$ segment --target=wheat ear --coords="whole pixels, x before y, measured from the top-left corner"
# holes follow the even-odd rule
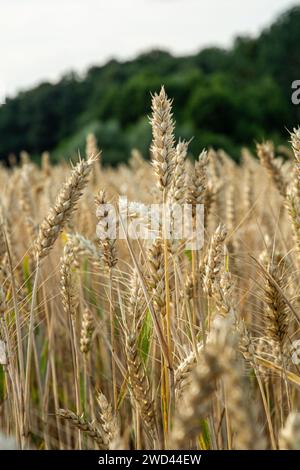
[[[219,225],[213,235],[210,243],[207,255],[207,261],[205,267],[205,272],[203,278],[203,286],[205,291],[209,296],[213,296],[214,283],[219,275],[222,264],[222,252],[224,248],[224,243],[227,233],[226,229],[223,225]]]
[[[257,153],[259,158],[262,165],[267,171],[275,186],[283,197],[287,196],[286,195],[287,186],[282,173],[281,169],[279,165],[279,161],[275,159],[274,150],[274,146],[270,141],[261,144],[257,144]]]
[[[89,309],[85,308],[83,313],[82,320],[81,328],[80,341],[80,350],[82,354],[88,354],[91,348],[92,336],[95,329],[95,327],[93,317]]]
[[[97,229],[98,243],[102,249],[103,257],[103,261],[105,265],[108,269],[112,269],[117,263],[117,259],[116,240],[114,235],[112,231],[115,227],[114,226],[115,222],[116,222],[114,214],[108,203],[105,191],[101,190],[95,198],[97,223]]]
[[[188,148],[188,143],[184,141],[179,141],[176,147],[175,157],[174,162],[174,175],[168,196],[171,203],[183,204],[185,201],[187,187],[186,186],[186,160]]]
[[[102,429],[105,434],[107,443],[109,444],[111,443],[118,437],[119,431],[118,425],[116,417],[113,415],[111,403],[110,405],[105,395],[101,392],[99,392],[96,397],[99,408],[99,415],[100,422]]]
[[[185,394],[174,418],[174,426],[170,438],[170,448],[175,449],[186,449],[190,441],[198,435],[201,431],[201,418],[203,419],[209,414],[211,403],[211,395],[215,392],[217,379],[221,377],[225,370],[223,365],[220,361],[220,351],[213,344],[208,344],[202,354],[199,365],[192,370],[191,377],[191,382]]]
[[[264,312],[264,318],[266,325],[266,329],[268,336],[277,342],[282,350],[286,338],[288,333],[290,315],[289,317],[289,310],[284,298],[280,291],[284,292],[285,285],[283,267],[282,265],[274,266],[271,263],[268,270],[269,273],[276,282],[280,289],[276,288],[269,278],[265,276],[264,295],[264,301],[266,305]]]
[[[152,99],[152,116],[151,120],[153,139],[151,149],[152,159],[152,163],[160,190],[163,191],[169,188],[173,177],[173,172],[175,156],[174,140],[174,122],[172,116],[172,101],[169,100],[164,88],[163,86],[159,94],[155,93]]]
[[[300,413],[293,412],[289,414],[284,427],[280,432],[279,445],[281,450],[300,450]]]
[[[153,300],[153,305],[157,313],[162,315],[166,315],[166,304],[165,281],[165,270],[164,263],[165,265],[163,243],[161,239],[157,238],[149,248],[148,252],[149,268],[149,272],[148,281],[150,288],[152,292]]]
[[[62,301],[65,312],[71,315],[71,316],[75,315],[78,303],[78,290],[77,279],[75,270],[78,266],[76,258],[76,254],[73,249],[73,245],[69,242],[64,246],[64,253],[61,259],[61,265],[60,269],[61,277],[61,289]]]
[[[104,438],[101,432],[98,428],[88,421],[82,416],[80,416],[72,411],[63,409],[59,409],[57,412],[57,415],[66,420],[74,427],[79,430],[85,432],[89,437],[95,441],[99,448],[99,450],[107,450],[108,448]]]
[[[198,159],[195,163],[193,168],[190,174],[190,180],[188,184],[187,197],[187,203],[192,205],[193,209],[199,204],[204,204],[206,201],[206,196],[208,184],[207,165],[208,167],[208,155],[207,151],[203,150]]]
[[[41,259],[48,255],[65,224],[69,219],[75,208],[85,186],[93,164],[97,160],[97,156],[93,156],[86,160],[80,160],[73,169],[69,178],[66,182],[61,190],[58,194],[54,207],[51,208],[48,214],[41,224],[36,242],[36,252],[38,259]]]
[[[151,397],[151,390],[148,378],[145,373],[144,366],[139,356],[137,346],[137,340],[135,334],[129,334],[126,338],[126,351],[128,370],[132,392],[141,414],[142,419],[152,436],[155,442],[157,439],[157,429],[154,408],[153,401]]]

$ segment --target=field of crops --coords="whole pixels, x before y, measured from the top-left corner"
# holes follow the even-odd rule
[[[195,162],[190,157],[187,141],[175,142],[172,104],[163,87],[152,99],[151,123],[153,132],[150,162],[134,149],[128,166],[124,164],[115,169],[101,166],[101,152],[93,135],[88,136],[85,156],[75,157],[73,164],[63,163],[53,166],[49,154],[43,153],[39,168],[24,151],[18,164],[0,168],[0,264],[0,446],[39,449],[300,449],[300,332],[299,270],[300,266],[300,129],[287,134],[287,147],[274,148],[270,141],[257,144],[257,156],[242,148],[240,163],[236,163],[222,150],[205,149]],[[204,207],[203,247],[190,246],[185,236],[176,237],[173,231],[174,208],[187,206],[191,209],[191,226],[197,228],[198,207]],[[161,217],[155,231],[149,230],[150,237],[136,236],[145,221],[140,207],[161,207]],[[120,195],[131,203],[126,220],[132,230],[126,233],[118,211]],[[117,220],[118,224],[115,239],[109,230]],[[168,231],[166,219],[171,219]]]

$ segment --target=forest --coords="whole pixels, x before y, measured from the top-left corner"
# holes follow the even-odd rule
[[[151,135],[151,129],[144,109],[151,111],[151,96],[163,83],[174,100],[174,114],[177,135],[190,141],[190,152],[196,157],[203,148],[221,148],[238,160],[242,146],[254,147],[256,143],[268,137],[278,146],[288,138],[288,133],[300,120],[300,106],[292,103],[292,83],[300,78],[300,7],[294,7],[280,17],[257,37],[237,37],[229,50],[216,47],[205,48],[193,56],[175,57],[166,51],[154,50],[140,55],[133,60],[124,62],[112,60],[102,66],[92,66],[83,77],[73,72],[66,75],[57,83],[45,83],[7,99],[6,103],[0,107],[0,159],[7,161],[10,154],[18,155],[23,150],[28,151],[36,161],[44,150],[51,152],[53,161],[70,157],[79,151],[83,152],[87,134],[93,131],[103,152],[103,164],[114,164],[128,160],[132,148],[138,148],[147,158]]]

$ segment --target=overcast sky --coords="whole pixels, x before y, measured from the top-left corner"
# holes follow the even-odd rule
[[[289,7],[298,3],[296,0],[0,0],[0,89],[4,87],[7,93],[11,94],[34,85],[45,79],[54,80],[71,69],[83,72],[92,64],[100,64],[113,57],[124,59],[133,57],[139,52],[158,47],[166,49],[177,54],[192,53],[205,46],[213,44],[228,46],[236,35],[244,33],[255,34],[272,22],[277,15]]]

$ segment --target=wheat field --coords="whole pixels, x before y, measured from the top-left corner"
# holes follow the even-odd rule
[[[101,152],[93,135],[88,136],[85,156],[70,164],[63,161],[54,167],[47,152],[41,156],[41,166],[34,164],[27,153],[21,153],[20,164],[0,168],[0,210],[1,222],[0,245],[1,277],[0,306],[0,447],[10,446],[23,449],[300,449],[300,331],[299,269],[300,265],[300,130],[295,129],[287,138],[287,147],[275,148],[271,142],[258,143],[256,156],[242,148],[240,164],[235,163],[223,150],[206,149],[195,162],[190,158],[187,141],[175,142],[172,104],[163,87],[152,99],[152,142],[149,161],[134,149],[128,165],[111,168],[101,166]],[[196,250],[187,250],[184,241],[165,236],[163,219],[153,240],[108,238],[106,230],[113,216],[108,204],[117,207],[119,196],[126,196],[128,201],[146,204],[189,204],[193,210],[200,204],[204,205],[204,245]],[[133,213],[128,216],[137,223],[140,214]]]

